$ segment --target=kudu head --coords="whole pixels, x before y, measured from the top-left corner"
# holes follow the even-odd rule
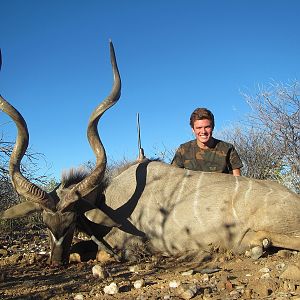
[[[29,140],[29,135],[26,123],[21,114],[9,103],[0,95],[0,109],[4,111],[13,120],[17,127],[17,138],[10,158],[9,171],[12,183],[15,189],[19,195],[27,200],[6,210],[0,214],[1,219],[8,219],[22,217],[34,212],[38,211],[42,213],[44,223],[48,227],[51,248],[50,263],[56,265],[68,263],[70,249],[74,231],[79,219],[85,224],[92,222],[106,226],[112,226],[116,225],[112,220],[95,205],[104,176],[107,161],[105,150],[100,139],[97,127],[99,120],[106,110],[107,110],[117,102],[120,96],[121,86],[121,82],[112,42],[110,42],[110,51],[111,61],[114,78],[113,87],[109,96],[100,103],[93,112],[88,123],[87,134],[88,140],[93,151],[96,157],[96,163],[94,169],[89,173],[71,171],[67,176],[63,176],[61,184],[49,193],[45,191],[30,181],[22,175],[20,165],[23,157],[27,149]]]

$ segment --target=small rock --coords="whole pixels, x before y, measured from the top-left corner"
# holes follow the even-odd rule
[[[186,276],[193,275],[194,271],[195,270],[190,270],[188,271],[182,272],[181,275]]]
[[[140,270],[139,266],[135,265],[134,266],[130,266],[129,269],[130,272],[134,273],[138,273],[139,270],[140,272]]]
[[[260,246],[256,246],[252,248],[251,249],[251,258],[254,260],[256,260],[262,256],[263,252],[263,248]]]
[[[230,292],[229,295],[235,299],[239,299],[240,297],[239,298],[240,294],[238,291],[234,290]]]
[[[180,297],[184,299],[188,299],[186,300],[193,298],[195,294],[192,290],[186,289],[188,290],[186,290],[180,294]]]
[[[134,288],[139,289],[143,287],[144,287],[145,283],[146,282],[142,279],[138,280],[136,280],[133,285],[134,285]]]
[[[292,256],[292,251],[283,249],[284,250],[281,250],[277,252],[277,256],[281,257],[282,258],[288,258]]]
[[[84,298],[82,294],[77,294],[74,298],[74,300],[83,300]]]
[[[96,261],[97,261],[102,264],[107,264],[115,260],[114,259],[109,253],[108,253],[103,250],[99,250],[101,251],[98,251],[96,257]]]
[[[113,282],[109,285],[104,287],[104,293],[107,294],[114,295],[112,294],[117,294],[119,291],[119,289],[116,283]]]
[[[217,289],[220,290],[224,290],[226,287],[226,282],[225,282],[221,280],[222,281],[217,282],[216,285]]]
[[[234,287],[236,288],[234,289],[239,290],[244,290],[245,289],[245,285],[241,284]]]
[[[184,299],[188,299],[186,300],[193,298],[196,294],[198,290],[197,286],[195,285],[190,285],[183,287],[183,285],[179,291],[180,297]]]
[[[176,288],[181,284],[180,281],[172,280],[171,282],[170,280],[169,287],[172,288]]]
[[[270,272],[270,269],[267,267],[263,267],[265,268],[262,268],[258,271],[262,273],[266,273]]]
[[[229,281],[228,280],[225,284],[225,286],[226,290],[231,291],[233,290],[233,284]]]
[[[209,280],[209,275],[208,274],[204,274],[202,277],[202,281],[204,282],[208,282]]]
[[[107,273],[103,268],[103,267],[99,265],[95,265],[92,269],[92,273],[94,277],[97,277],[101,279],[105,279],[107,277]]]
[[[79,254],[77,253],[71,253],[69,257],[69,261],[70,263],[74,262],[79,263],[81,262],[81,258]]]
[[[261,278],[262,279],[269,279],[271,277],[269,273],[266,273],[262,275]]]
[[[300,280],[300,271],[299,267],[298,267],[294,265],[291,265],[287,267],[287,268],[280,276],[281,279],[288,279],[298,281]]]

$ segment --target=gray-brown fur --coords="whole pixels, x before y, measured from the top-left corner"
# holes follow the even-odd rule
[[[106,205],[113,208],[115,213],[127,220],[123,227],[129,232],[137,230],[143,232],[151,242],[155,249],[172,254],[179,252],[218,244],[239,253],[254,248],[253,257],[260,255],[263,250],[263,241],[266,247],[271,245],[291,249],[300,250],[300,200],[299,196],[276,182],[256,180],[244,177],[237,177],[226,174],[198,172],[182,169],[160,162],[152,162],[147,160],[129,168],[114,179],[105,191]],[[138,240],[118,228],[111,231],[105,238],[112,246],[128,246]]]

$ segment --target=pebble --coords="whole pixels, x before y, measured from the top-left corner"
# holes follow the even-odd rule
[[[113,282],[109,285],[104,287],[104,293],[107,294],[111,295],[116,294],[119,292],[119,289],[116,283],[114,282]]]
[[[129,271],[135,273],[139,273],[137,272],[141,269],[136,265],[132,266],[129,267]]]
[[[103,250],[101,250],[97,252],[96,259],[98,262],[104,265],[110,263],[108,262],[112,262],[114,260],[112,256],[110,254]]]
[[[196,294],[198,290],[197,286],[195,285],[190,285],[183,287],[183,285],[179,291],[180,297],[187,300],[193,298]]]
[[[83,300],[84,298],[82,294],[77,294],[76,296],[75,294],[74,300]]]
[[[241,298],[240,297],[239,298],[240,294],[238,291],[234,290],[230,292],[229,295],[235,299]]]
[[[233,290],[233,284],[229,281],[228,280],[225,284],[225,286],[226,290],[231,291]]]
[[[204,282],[208,282],[209,280],[209,275],[208,274],[204,274],[202,277],[202,281]]]
[[[266,273],[262,275],[261,278],[262,279],[269,279],[271,277],[269,273]]]
[[[262,268],[258,271],[262,273],[266,273],[270,272],[270,269],[267,267],[263,267],[265,268]]]
[[[69,257],[69,261],[70,263],[73,262],[79,263],[81,262],[81,258],[79,254],[77,253],[71,253]]]
[[[139,289],[145,286],[145,281],[142,279],[138,280],[136,280],[133,285],[134,285],[134,288]]]
[[[281,257],[282,258],[287,258],[291,257],[293,253],[291,252],[293,251],[282,249],[284,250],[281,250],[277,252],[277,256]]]
[[[193,275],[194,271],[195,270],[190,270],[188,271],[182,272],[181,275],[186,276]]]
[[[107,273],[103,268],[101,265],[95,265],[92,269],[92,273],[94,277],[97,277],[101,279],[105,279],[107,277]]]
[[[173,280],[169,282],[169,287],[171,288],[175,288],[179,287],[180,283],[181,285],[180,281]]]

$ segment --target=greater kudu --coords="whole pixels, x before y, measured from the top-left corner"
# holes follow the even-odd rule
[[[31,200],[34,204],[20,204],[20,209],[11,208],[5,212],[2,217],[16,217],[18,211],[28,211],[42,209],[45,221],[57,243],[65,233],[73,232],[75,212],[83,219],[85,224],[90,221],[89,226],[94,226],[90,234],[97,234],[98,245],[104,244],[108,247],[126,248],[147,239],[154,249],[172,254],[183,251],[200,249],[211,244],[220,245],[237,252],[249,250],[254,258],[260,257],[265,249],[271,245],[279,247],[300,250],[300,202],[299,195],[293,193],[278,183],[216,173],[197,172],[178,168],[161,162],[145,160],[138,162],[114,178],[105,189],[101,188],[106,163],[105,152],[98,135],[96,124],[103,112],[116,102],[120,93],[120,81],[115,62],[114,55],[112,55],[113,69],[116,77],[112,94],[93,113],[88,131],[88,136],[97,158],[96,169],[88,176],[74,185],[62,184],[50,194],[45,193],[21,177],[19,170],[20,161],[26,148],[24,145],[22,152],[16,149],[12,157],[11,177],[18,192]],[[15,119],[16,124],[25,124],[24,121],[17,120],[7,103],[1,97],[2,109]],[[57,232],[57,227],[62,225],[64,217],[70,218],[63,225],[64,230]],[[55,218],[55,222],[49,223],[49,216]],[[25,144],[18,139],[16,145]],[[101,200],[96,207],[96,198]],[[19,133],[19,139],[26,133]],[[19,176],[22,184],[17,183]],[[67,253],[67,247],[62,252]],[[93,201],[88,202],[87,197]]]

